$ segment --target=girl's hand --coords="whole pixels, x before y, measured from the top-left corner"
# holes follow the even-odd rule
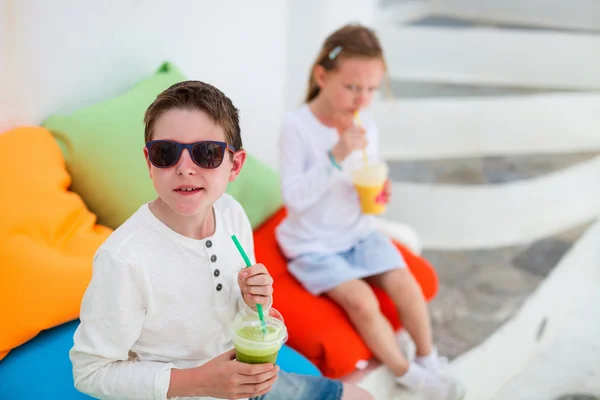
[[[362,127],[358,127],[352,126],[340,134],[340,137],[338,142],[331,150],[333,156],[338,164],[347,158],[353,151],[365,149],[368,143],[366,138],[365,131]]]
[[[390,179],[387,179],[384,184],[383,190],[377,198],[376,201],[381,204],[389,204],[389,203],[391,199],[391,192],[392,192]]]

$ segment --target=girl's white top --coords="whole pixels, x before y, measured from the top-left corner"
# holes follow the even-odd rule
[[[308,104],[286,115],[280,138],[280,169],[283,199],[288,211],[288,215],[276,230],[277,239],[286,256],[292,258],[308,253],[335,253],[347,250],[375,230],[374,217],[362,214],[359,201],[351,179],[351,171],[364,165],[362,149],[355,151],[341,163],[342,170],[337,169],[330,160],[328,152],[338,142],[339,136],[337,129],[328,127],[320,122],[309,109]],[[379,156],[378,145],[379,135],[375,122],[369,113],[361,112],[359,116],[363,127],[366,131],[368,143],[367,151],[369,162],[377,161]]]

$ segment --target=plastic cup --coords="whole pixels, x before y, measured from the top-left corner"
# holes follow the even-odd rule
[[[267,363],[275,363],[281,346],[286,342],[288,337],[287,330],[282,316],[278,311],[273,308],[264,311],[264,317],[267,328],[267,334],[263,333],[260,320],[257,312],[246,306],[237,314],[231,328],[231,336],[236,352],[236,361],[252,364]]]
[[[379,162],[366,164],[362,167],[353,171],[352,176],[352,180],[354,185],[364,214],[370,214],[375,215],[383,213],[387,206],[379,200],[383,190],[385,182],[388,176],[388,167],[385,163]]]

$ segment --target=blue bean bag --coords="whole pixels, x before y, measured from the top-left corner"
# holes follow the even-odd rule
[[[312,364],[309,360],[292,348],[284,345],[280,351],[278,356],[277,363],[283,371],[315,376],[322,376],[322,374],[314,364]]]
[[[8,356],[0,362],[0,399],[33,399],[88,400],[92,398],[79,392],[74,387],[72,375],[72,367],[68,353],[73,344],[72,337],[80,321],[73,321],[43,332],[35,338],[10,352]],[[321,375],[318,369],[305,358],[294,350],[285,345],[280,352],[277,362],[283,371],[312,375]]]

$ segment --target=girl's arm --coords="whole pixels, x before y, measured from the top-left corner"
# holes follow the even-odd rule
[[[280,170],[282,185],[282,194],[284,202],[287,208],[297,213],[301,213],[318,202],[330,189],[333,179],[341,172],[331,161],[328,153],[319,154],[317,162],[312,165],[307,165],[309,149],[301,134],[293,124],[285,123],[280,140]]]

